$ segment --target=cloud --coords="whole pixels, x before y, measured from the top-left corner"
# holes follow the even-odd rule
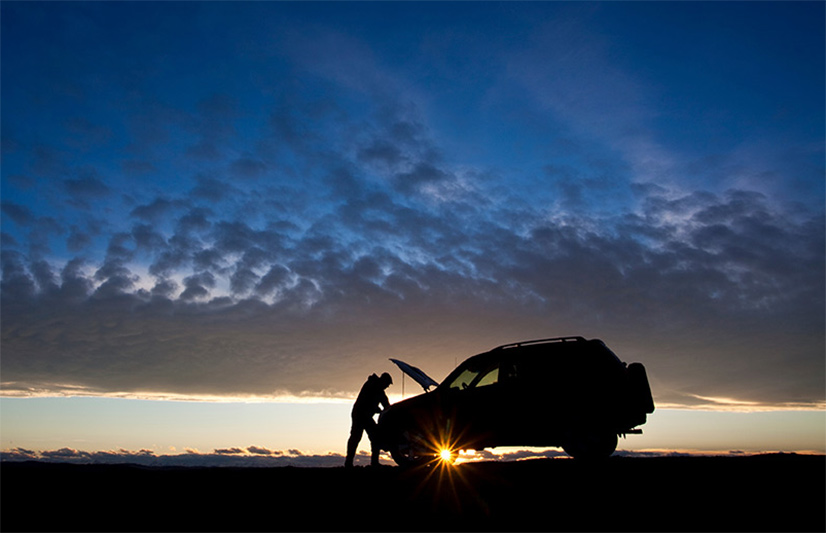
[[[82,269],[79,260],[67,265],[60,276],[46,262],[27,262],[23,255],[5,254],[3,295],[26,295],[15,299],[4,297],[4,379],[21,383],[76,382],[105,392],[152,390],[195,394],[263,394],[356,390],[364,370],[399,352],[437,375],[450,369],[438,353],[451,353],[460,358],[510,340],[567,332],[600,335],[627,360],[640,358],[650,368],[658,401],[690,404],[697,401],[685,393],[766,402],[817,402],[821,394],[822,256],[822,219],[794,220],[773,209],[762,195],[735,190],[722,195],[699,193],[673,199],[653,190],[642,200],[640,213],[619,217],[611,227],[584,218],[548,220],[538,212],[515,228],[483,217],[471,221],[401,209],[391,199],[374,205],[375,213],[338,219],[339,226],[317,227],[298,240],[273,230],[256,230],[241,222],[211,224],[203,242],[190,240],[179,250],[144,226],[111,239],[106,261],[97,269]],[[140,288],[147,284],[128,265],[138,244],[150,255],[184,257],[163,270],[151,293]],[[375,235],[372,247],[359,248],[331,234],[355,227],[356,243]],[[793,336],[797,341],[779,353],[770,338]],[[415,346],[438,339],[445,347],[421,352]],[[377,216],[385,222],[381,230],[364,219]],[[698,334],[704,339],[702,352],[696,352]],[[39,371],[48,360],[50,375]],[[381,340],[371,337],[377,329],[383,332]],[[117,346],[117,358],[108,347]]]
[[[25,449],[19,447],[2,451],[0,458],[3,462],[12,461],[36,461],[81,464],[130,464],[154,467],[214,467],[218,466],[235,467],[257,467],[268,468],[289,466],[294,467],[342,467],[344,462],[344,457],[337,453],[331,452],[325,455],[305,454],[297,450],[268,450],[254,446],[244,448],[215,449],[213,453],[204,453],[189,449],[183,454],[157,454],[152,450],[144,449],[136,451],[122,449],[116,450],[102,450],[90,452],[66,447],[56,450],[37,451]],[[356,459],[356,464],[366,465],[369,461],[369,455],[359,455]],[[390,464],[388,459],[384,457],[384,464]]]
[[[73,196],[78,197],[86,197],[95,198],[107,195],[110,191],[109,187],[101,180],[97,177],[93,175],[88,175],[73,179],[69,179],[64,182],[68,193]]]
[[[247,452],[251,454],[260,455],[281,455],[283,452],[270,450],[262,447],[255,446],[251,446],[247,448]]]
[[[237,455],[246,453],[245,449],[235,447],[234,448],[222,449],[214,449],[214,453],[221,455]]]
[[[138,219],[149,222],[156,222],[169,216],[182,206],[182,202],[167,199],[167,198],[160,197],[155,199],[150,203],[138,206],[133,209],[130,214]]]
[[[338,468],[344,465],[344,456],[335,452],[324,454],[305,454],[298,450],[262,450],[266,453],[253,452],[257,447],[251,446],[246,448],[235,447],[215,450],[211,453],[203,453],[192,450],[179,454],[157,454],[152,450],[103,450],[90,452],[68,448],[40,451],[25,449],[20,447],[4,450],[0,454],[1,462],[34,461],[79,464],[128,464],[155,467],[220,467],[266,468],[289,467],[312,468]],[[485,461],[515,461],[545,459],[568,458],[567,454],[557,448],[549,449],[489,449],[461,452],[457,464]],[[614,452],[616,456],[641,457],[708,455],[701,452],[684,452],[671,450],[625,451]],[[367,466],[370,462],[370,454],[364,450],[357,452],[354,463],[358,466]],[[729,455],[742,456],[745,452],[734,450],[727,453],[714,451],[713,455]],[[379,458],[383,465],[395,465],[384,452]]]
[[[366,33],[318,24],[299,24],[284,33],[250,24],[248,54],[215,59],[234,74],[221,86],[188,69],[187,40],[177,32],[167,48],[136,32],[126,51],[140,57],[135,74],[97,60],[105,47],[84,45],[79,72],[61,68],[59,79],[74,91],[55,95],[55,111],[68,101],[83,100],[91,112],[80,122],[76,105],[55,116],[14,92],[9,111],[19,107],[32,113],[4,113],[3,135],[16,141],[4,152],[2,286],[3,393],[62,392],[67,384],[100,394],[222,396],[352,396],[366,375],[392,356],[408,360],[438,378],[467,356],[513,340],[572,334],[603,338],[625,360],[646,363],[658,402],[696,406],[702,397],[782,405],[820,405],[823,399],[824,225],[822,206],[823,187],[809,160],[823,148],[762,150],[748,139],[736,153],[686,153],[665,143],[656,89],[615,57],[614,43],[591,23],[592,8],[574,8],[575,13],[543,18],[506,46],[466,49],[443,59],[439,70],[452,87],[446,94],[420,89],[425,83],[447,84],[419,76],[440,41],[469,43],[462,32],[405,42],[405,48],[422,52],[401,65]],[[458,83],[473,69],[446,72],[463,56],[486,69],[472,83]],[[811,194],[758,185],[763,171],[776,183],[791,178],[801,190],[816,182]],[[28,137],[25,119],[57,133],[44,141]],[[96,80],[114,90],[102,102],[124,102],[107,109],[96,106]],[[64,137],[78,132],[88,156],[78,161]],[[56,44],[39,32],[28,63],[39,64],[41,44]],[[51,94],[51,80],[39,79],[38,95]],[[49,193],[31,201],[33,183]],[[57,40],[79,37],[73,30]]]
[[[24,206],[19,205],[11,202],[2,202],[2,209],[3,213],[10,217],[12,221],[22,226],[27,226],[33,222],[34,218],[30,210]]]

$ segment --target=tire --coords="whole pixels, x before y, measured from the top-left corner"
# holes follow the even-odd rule
[[[420,439],[420,435],[416,434],[411,435],[408,431],[404,431],[396,437],[395,441],[390,450],[391,456],[399,467],[407,468],[425,465],[433,461],[432,455],[423,453],[416,449],[413,443]]]
[[[566,440],[562,447],[565,452],[575,459],[589,461],[604,459],[612,455],[616,449],[618,441],[618,437],[616,433],[612,431],[589,430],[574,431]]]

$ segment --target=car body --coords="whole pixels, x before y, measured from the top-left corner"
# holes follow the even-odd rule
[[[382,449],[389,451],[397,464],[404,466],[428,462],[442,454],[455,454],[460,450],[507,446],[561,447],[571,456],[584,459],[610,456],[615,451],[618,435],[642,432],[636,427],[646,422],[646,416],[655,409],[645,369],[641,363],[624,364],[600,339],[587,340],[582,337],[559,337],[504,345],[466,359],[432,390],[427,390],[436,383],[417,368],[394,360],[407,373],[425,388],[425,393],[399,401],[380,414],[377,435]]]

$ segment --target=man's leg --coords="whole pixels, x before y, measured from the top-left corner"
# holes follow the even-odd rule
[[[345,467],[353,467],[354,458],[356,451],[364,430],[363,426],[355,419],[353,419],[351,429],[350,436],[347,443],[347,453],[345,463]]]
[[[371,442],[371,466],[379,466],[379,455],[380,449],[376,434],[377,424],[371,417],[369,421],[365,421],[364,430],[366,431]]]

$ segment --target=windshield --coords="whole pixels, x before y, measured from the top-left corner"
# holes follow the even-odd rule
[[[499,376],[499,369],[498,365],[489,365],[482,367],[468,366],[462,370],[452,379],[448,383],[448,388],[463,390],[469,388],[480,387],[494,384],[498,382]]]

